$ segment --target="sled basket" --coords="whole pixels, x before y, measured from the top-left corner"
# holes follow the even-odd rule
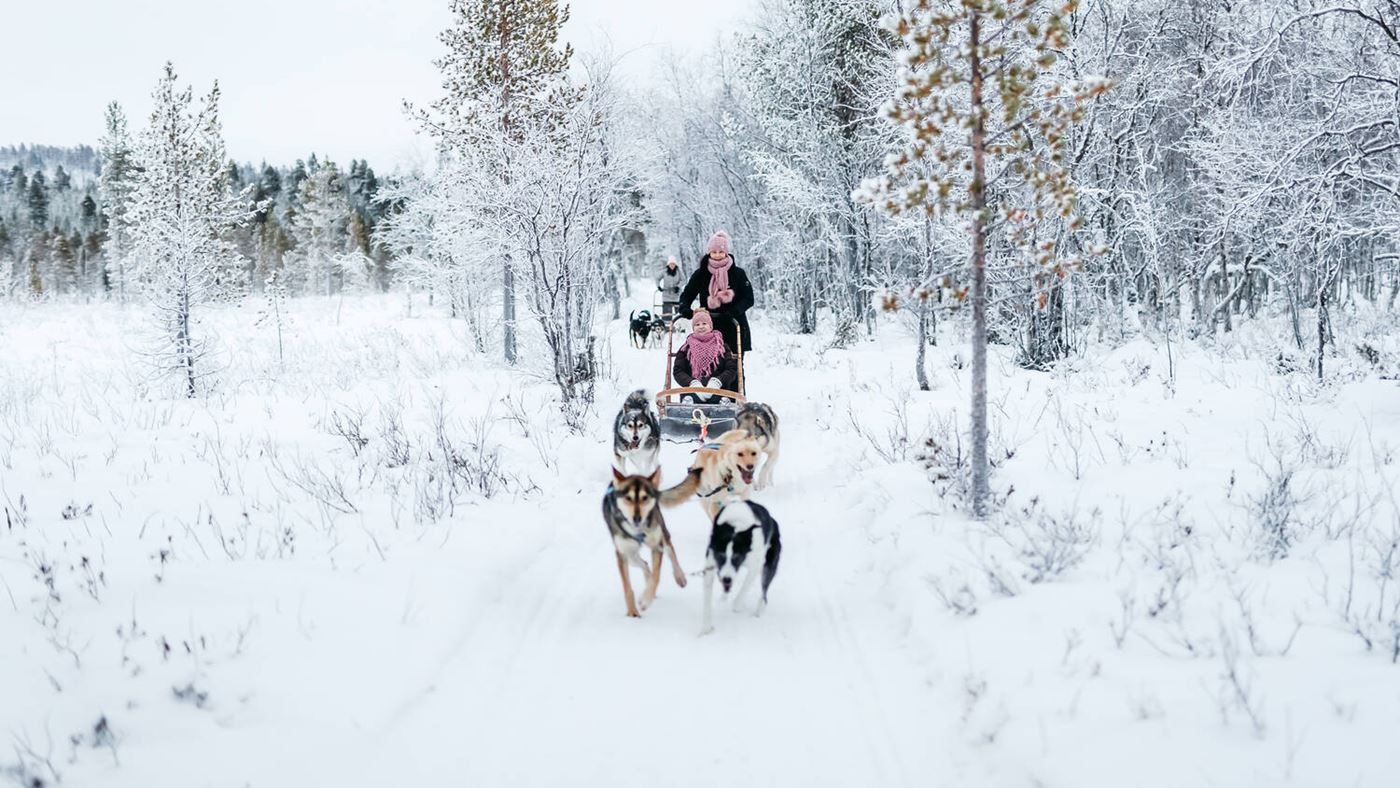
[[[729,403],[693,403],[677,401],[669,402],[657,401],[662,437],[673,442],[684,443],[715,437],[734,427],[737,410],[744,401],[737,393],[704,388],[669,389],[665,394],[679,394],[693,392],[705,395],[716,394],[736,400]]]

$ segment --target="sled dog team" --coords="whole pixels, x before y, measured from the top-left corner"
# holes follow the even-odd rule
[[[660,488],[660,424],[644,391],[630,393],[615,420],[613,481],[603,499],[603,513],[614,545],[628,616],[638,618],[656,597],[662,569],[663,552],[669,559],[676,584],[681,587],[687,585],[661,511],[697,497],[712,524],[704,569],[705,591],[701,635],[712,631],[713,584],[716,578],[737,612],[756,580],[761,578],[760,595],[753,614],[758,617],[766,606],[768,589],[776,573],[781,549],[778,525],[765,507],[748,499],[752,491],[769,487],[780,446],[777,415],[767,404],[745,403],[736,414],[736,427],[700,447],[683,481],[667,489]],[[648,580],[639,602],[634,595],[629,566],[639,567]],[[642,555],[644,547],[651,550],[650,564]]]

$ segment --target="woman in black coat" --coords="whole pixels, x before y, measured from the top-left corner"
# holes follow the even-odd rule
[[[701,259],[699,267],[691,276],[680,297],[680,314],[688,319],[694,316],[693,302],[699,297],[702,308],[708,308],[715,320],[715,327],[724,337],[728,348],[736,348],[736,326],[742,330],[742,351],[752,351],[751,333],[745,312],[755,304],[752,288],[745,272],[735,264],[730,251],[729,236],[721,229],[709,241],[707,254]]]

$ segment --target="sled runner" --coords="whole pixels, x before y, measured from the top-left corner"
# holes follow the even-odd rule
[[[657,411],[659,415],[662,437],[673,442],[682,443],[698,440],[702,442],[717,436],[734,427],[737,410],[746,402],[744,392],[745,385],[741,330],[736,328],[739,346],[736,352],[738,392],[695,386],[673,388],[672,368],[676,350],[674,342],[675,330],[673,323],[667,333],[667,351],[665,359],[665,386],[656,396]],[[694,395],[695,399],[727,398],[730,402],[684,402],[685,395]]]

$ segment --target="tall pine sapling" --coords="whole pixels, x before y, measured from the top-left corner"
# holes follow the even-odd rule
[[[205,361],[211,348],[207,338],[198,332],[200,308],[214,300],[238,291],[242,266],[228,234],[251,216],[245,200],[229,192],[226,182],[225,158],[218,113],[219,90],[217,84],[196,108],[190,88],[179,89],[173,66],[168,62],[153,94],[154,108],[136,149],[137,170],[129,213],[132,247],[137,276],[152,308],[160,341],[151,357],[158,371],[178,374],[187,396],[196,396],[199,380],[209,374]]]
[[[288,293],[280,271],[273,270],[265,281],[264,290],[264,305],[255,323],[257,325],[271,325],[276,332],[279,367],[284,364],[284,330],[291,321],[291,317],[287,312]]]
[[[126,266],[130,250],[130,234],[128,217],[136,173],[131,140],[125,115],[119,104],[114,101],[108,105],[105,115],[105,132],[101,142],[102,168],[100,178],[100,191],[102,202],[102,211],[107,223],[104,252],[109,288],[114,282],[120,302],[125,303],[128,276]]]
[[[1082,121],[1084,104],[1108,88],[1102,79],[1071,83],[1056,79],[1048,72],[1071,39],[1065,17],[1074,11],[1077,0],[1068,0],[1055,9],[1041,0],[917,0],[885,21],[903,42],[896,94],[883,108],[883,116],[902,131],[900,146],[886,157],[882,174],[863,183],[855,198],[893,216],[915,212],[965,221],[972,238],[970,285],[958,291],[972,300],[972,506],[976,517],[986,516],[988,498],[986,345],[988,241],[994,235],[1004,251],[993,263],[1025,274],[1037,288],[1039,305],[1044,306],[1049,285],[1067,275],[1077,262],[1063,253],[1061,239],[1079,227],[1074,212],[1077,194],[1069,173],[1073,127]]]
[[[289,262],[300,279],[301,293],[333,295],[342,279],[339,258],[348,250],[350,243],[347,228],[351,210],[342,175],[336,164],[328,159],[308,174],[298,187],[299,207],[290,224],[291,233],[297,247]]]

